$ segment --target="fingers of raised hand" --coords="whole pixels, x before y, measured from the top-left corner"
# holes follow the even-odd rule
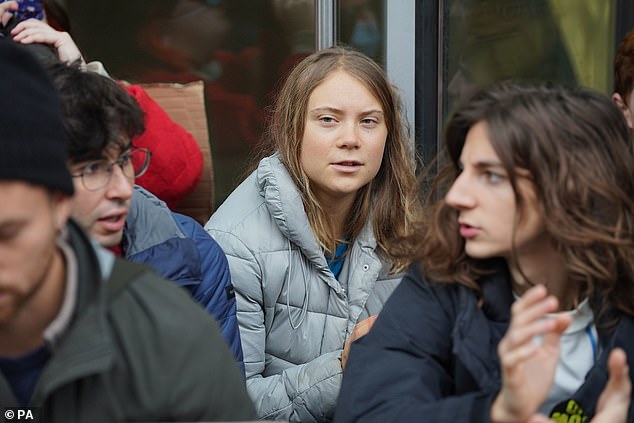
[[[527,360],[537,352],[539,345],[535,342],[532,341],[527,343],[516,346],[513,348],[504,349],[501,342],[499,349],[499,354],[501,367],[505,373],[509,373],[511,371],[519,364]]]
[[[629,367],[627,362],[627,358],[625,352],[620,348],[615,348],[610,354],[608,362],[608,367],[611,378],[615,377],[615,380],[627,380],[629,383]]]
[[[0,3],[0,22],[4,27],[9,22],[12,17],[14,12],[18,10],[18,3],[15,1],[8,1]]]
[[[0,2],[0,13],[1,13],[9,11],[17,11],[19,7],[18,3],[14,0],[10,0],[12,1],[6,1]]]
[[[629,375],[629,367],[627,363],[627,358],[625,352],[619,348],[615,348],[610,354],[608,361],[609,379],[602,396],[607,395],[617,400],[625,398],[629,401],[629,398],[631,394],[631,381]],[[605,401],[610,401],[610,398],[606,398]]]
[[[32,35],[35,34],[39,34],[49,36],[53,36],[57,34],[63,34],[51,27],[47,24],[37,19],[32,18],[27,20],[20,22],[11,32],[14,37],[19,34],[23,35],[28,34]]]
[[[554,296],[547,296],[546,289],[542,286],[535,286],[525,292],[523,296],[513,304],[511,314],[511,322],[508,330],[498,346],[498,352],[503,369],[507,372],[520,363],[535,354],[543,344],[545,347],[558,346],[558,339],[570,322],[570,315],[564,314],[551,317],[546,315],[557,310],[558,302]],[[535,338],[541,336],[540,340]]]
[[[566,314],[562,314],[555,317],[548,317],[547,315],[556,311],[558,307],[558,300],[553,296],[547,296],[546,288],[540,284],[528,290],[517,300],[513,304],[511,308],[511,320],[509,328],[500,345],[500,354],[508,350],[511,350],[530,341],[537,335],[543,335],[551,333],[559,334],[563,332],[570,322],[570,317]]]
[[[619,348],[615,348],[610,354],[608,361],[609,380],[600,397],[597,406],[597,413],[590,423],[610,423],[623,422],[627,421],[628,412],[630,405],[632,388],[629,373],[629,368],[625,352]]]
[[[558,300],[553,296],[548,296],[545,287],[541,285],[538,285],[528,290],[517,300],[512,304],[511,311],[512,322],[522,324],[542,317],[546,314],[556,311],[558,306]]]
[[[541,414],[535,414],[528,419],[526,423],[553,423],[553,420],[552,420],[546,416]]]

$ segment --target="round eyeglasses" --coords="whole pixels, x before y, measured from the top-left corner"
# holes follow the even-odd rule
[[[143,176],[148,167],[150,162],[151,152],[146,148],[138,148],[134,147],[123,152],[118,159],[112,161],[102,160],[90,162],[85,164],[72,176],[76,178],[80,178],[85,189],[92,191],[98,190],[108,185],[112,177],[113,169],[115,165],[119,166],[124,176],[132,181],[137,177]]]

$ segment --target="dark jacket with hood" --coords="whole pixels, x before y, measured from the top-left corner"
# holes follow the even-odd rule
[[[29,403],[29,407],[38,407],[40,421],[65,423],[84,422],[164,421],[236,421],[253,419],[255,412],[245,388],[242,375],[215,322],[204,310],[194,303],[184,290],[161,278],[147,268],[123,261],[90,242],[72,221],[69,225],[69,242],[77,260],[78,289],[73,317],[65,331],[50,349],[51,355],[40,375]],[[4,375],[0,371],[0,407],[16,407],[17,402]]]
[[[474,291],[462,285],[433,283],[422,280],[419,267],[413,267],[387,302],[369,334],[353,344],[346,369],[335,415],[335,422],[401,422],[432,421],[436,423],[475,422],[489,422],[490,407],[501,388],[501,375],[497,346],[507,329],[510,321],[510,310],[513,299],[508,271],[500,262],[495,273],[481,278],[480,284],[484,301],[483,307],[478,307],[478,299]],[[588,416],[588,422],[594,414],[596,403],[608,380],[607,357],[614,347],[622,347],[629,358],[634,357],[634,319],[622,315],[615,329],[608,331],[599,329],[600,352],[595,364],[587,374],[585,382],[571,398],[562,399],[553,416],[571,415]],[[634,366],[630,366],[630,378],[634,381]],[[631,405],[628,422],[634,422]]]

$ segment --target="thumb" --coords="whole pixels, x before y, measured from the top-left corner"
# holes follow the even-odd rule
[[[553,421],[549,418],[546,416],[542,414],[536,414],[532,416],[525,422],[528,423],[552,423]]]
[[[607,384],[599,399],[597,409],[601,409],[611,407],[616,407],[620,402],[625,401],[629,403],[631,392],[631,382],[629,376],[629,367],[627,363],[627,358],[625,352],[619,348],[615,348],[610,354],[608,361],[609,379]]]

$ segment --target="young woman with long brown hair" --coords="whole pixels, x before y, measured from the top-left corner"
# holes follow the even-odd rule
[[[438,176],[418,237],[420,265],[413,268],[384,307],[371,332],[352,346],[335,420],[341,422],[363,421],[506,422],[578,421],[611,422],[634,421],[630,408],[631,378],[626,360],[634,358],[634,164],[627,126],[621,114],[606,96],[583,89],[570,89],[549,85],[531,86],[503,83],[474,95],[452,117],[445,132],[446,166]]]
[[[230,196],[205,226],[227,254],[238,300],[238,315],[243,347],[248,390],[261,418],[308,422],[331,421],[350,341],[366,333],[389,295],[400,281],[410,262],[391,253],[401,247],[398,240],[408,234],[420,210],[415,187],[414,156],[403,120],[398,96],[382,69],[367,56],[346,48],[331,48],[310,55],[297,65],[287,78],[279,94],[268,132],[272,152],[260,161],[256,169]]]

